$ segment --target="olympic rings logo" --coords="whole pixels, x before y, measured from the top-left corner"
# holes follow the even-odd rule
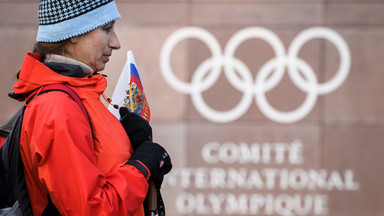
[[[250,27],[240,30],[230,38],[223,53],[219,43],[213,35],[204,29],[196,27],[185,27],[176,31],[168,37],[162,48],[160,56],[160,66],[163,77],[169,85],[181,93],[190,94],[194,105],[200,114],[209,120],[218,123],[225,123],[233,121],[241,117],[249,108],[254,98],[262,113],[269,119],[279,123],[292,123],[303,119],[313,108],[319,95],[327,94],[337,89],[345,80],[349,73],[351,61],[349,48],[343,38],[333,30],[323,27],[312,27],[301,32],[292,40],[287,53],[281,40],[270,30],[260,27]],[[313,69],[302,59],[298,57],[299,51],[304,44],[315,38],[325,39],[330,41],[337,49],[340,56],[340,64],[336,74],[328,81],[324,83],[319,83]],[[190,83],[183,82],[176,77],[170,65],[170,57],[173,49],[179,42],[188,38],[199,39],[207,45],[212,55],[200,64],[193,75]],[[265,63],[258,72],[254,81],[248,67],[240,60],[233,56],[240,43],[252,38],[258,38],[270,44],[276,56]],[[307,93],[305,100],[296,110],[286,112],[280,111],[271,106],[267,99],[265,94],[277,86],[283,77],[286,70],[293,83],[302,91]],[[202,97],[202,93],[212,87],[220,76],[222,71],[232,86],[237,90],[243,93],[241,100],[233,109],[226,111],[217,111],[208,106]]]

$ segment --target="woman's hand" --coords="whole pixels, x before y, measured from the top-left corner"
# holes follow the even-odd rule
[[[157,187],[160,188],[164,175],[170,172],[173,166],[170,157],[168,153],[160,144],[154,143],[150,141],[147,141],[143,143],[136,149],[127,163],[129,165],[135,166],[139,170],[147,177],[151,176],[154,180]],[[144,169],[143,164],[145,167]]]
[[[151,141],[152,143],[152,129],[148,122],[144,119],[135,113],[130,113],[126,107],[121,107],[119,111],[120,113],[121,119],[120,121],[129,137],[133,149],[135,150],[137,149],[139,145],[146,141]]]

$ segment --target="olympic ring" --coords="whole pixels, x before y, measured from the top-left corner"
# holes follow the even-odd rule
[[[241,117],[250,107],[254,94],[256,103],[264,115],[271,120],[280,123],[292,123],[301,120],[310,113],[316,103],[318,96],[327,94],[335,90],[342,85],[349,73],[351,62],[350,51],[344,39],[336,31],[323,27],[314,27],[304,30],[294,38],[287,52],[278,36],[268,29],[260,27],[249,27],[241,30],[230,38],[223,53],[219,43],[213,35],[204,29],[196,27],[185,27],[176,31],[168,37],[161,50],[160,57],[160,68],[163,76],[168,84],[180,93],[191,94],[193,104],[201,115],[212,122],[225,123],[233,121]],[[329,40],[337,49],[340,56],[340,64],[337,72],[332,79],[324,83],[319,83],[313,69],[303,60],[298,57],[299,51],[304,44],[315,38]],[[179,42],[188,38],[199,39],[207,45],[212,55],[200,64],[193,75],[190,83],[183,82],[175,76],[170,65],[170,57],[173,49]],[[277,110],[270,105],[266,97],[266,93],[276,87],[282,79],[286,69],[291,80],[300,90],[307,93],[307,97],[301,106],[292,111],[284,112]],[[258,72],[254,81],[248,67],[241,61],[234,57],[235,51],[241,43],[252,38],[257,38],[265,41],[270,44],[276,56],[265,63]],[[202,93],[212,87],[219,78],[222,71],[230,83],[237,90],[244,93],[238,105],[227,111],[217,111],[208,106],[202,97]]]

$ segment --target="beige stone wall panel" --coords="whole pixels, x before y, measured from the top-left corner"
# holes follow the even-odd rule
[[[383,37],[384,33],[382,28],[374,29],[364,29],[366,28],[354,29],[349,28],[347,29],[337,29],[344,37],[349,45],[351,52],[351,66],[350,73],[344,84],[337,90],[325,98],[325,119],[332,121],[345,121],[373,123],[378,122],[382,122],[384,115],[384,104],[379,93],[383,91],[383,81],[384,79],[382,71],[383,65],[382,57],[384,42]],[[327,66],[326,64],[327,77],[332,76],[330,71],[336,71],[340,62],[338,54],[330,45],[326,47],[329,51],[326,56]]]
[[[355,181],[359,183],[359,190],[350,192],[333,190],[328,193],[331,212],[331,215],[368,215],[377,216],[382,215],[384,210],[382,204],[384,200],[384,196],[382,192],[384,189],[383,184],[380,183],[383,178],[382,165],[384,162],[382,155],[384,148],[382,144],[383,136],[382,132],[384,128],[380,126],[352,125],[330,125],[325,128],[324,153],[324,168],[329,169],[336,169],[340,170],[347,169],[351,169],[354,171]]]

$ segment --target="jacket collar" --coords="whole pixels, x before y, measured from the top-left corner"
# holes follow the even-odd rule
[[[61,55],[54,54],[50,54],[46,56],[44,60],[44,64],[47,65],[54,63],[62,63],[68,65],[75,65],[80,67],[85,74],[92,73],[94,72],[92,68],[85,64],[81,62],[71,58],[66,57]]]
[[[104,77],[99,74],[91,74],[94,76],[83,76],[86,75],[79,65],[62,64],[58,69],[57,64],[47,63],[41,62],[43,56],[35,53],[27,53],[24,60],[22,67],[20,71],[19,79],[15,85],[13,90],[16,95],[25,95],[34,90],[44,85],[56,83],[61,83],[69,85],[75,87],[91,89],[96,92],[100,94],[105,91],[106,85],[106,81]],[[72,73],[72,76],[65,75],[65,73]],[[75,69],[75,71],[71,71],[71,69]],[[55,71],[62,71],[59,73]],[[53,69],[49,68],[53,66]],[[61,73],[64,73],[64,75],[60,74]]]

